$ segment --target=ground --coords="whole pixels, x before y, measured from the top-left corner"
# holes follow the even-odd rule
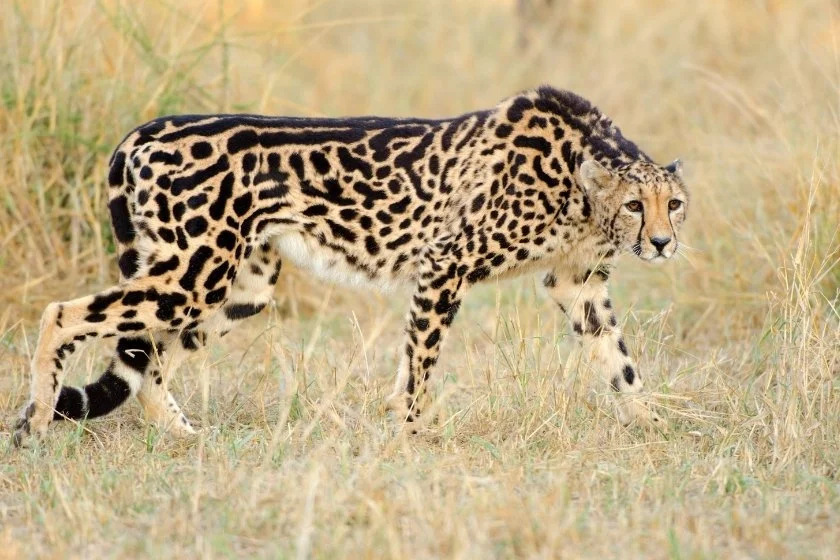
[[[7,441],[16,412],[28,395],[28,364],[44,304],[109,286],[116,274],[104,196],[109,151],[133,125],[166,112],[242,111],[321,115],[371,114],[444,116],[487,106],[518,90],[545,83],[579,92],[593,101],[660,163],[682,157],[692,198],[685,234],[686,255],[656,268],[625,257],[613,274],[612,291],[631,349],[670,428],[663,432],[618,427],[599,383],[570,341],[570,329],[532,277],[485,286],[468,295],[439,361],[439,423],[416,438],[397,438],[382,402],[392,386],[406,303],[405,293],[385,296],[325,286],[291,270],[280,282],[274,307],[193,360],[174,382],[173,390],[201,431],[196,440],[171,440],[143,424],[136,402],[101,420],[55,426],[41,447],[15,452],[0,443],[0,557],[74,556],[451,557],[829,557],[840,548],[840,266],[840,141],[837,106],[840,15],[831,1],[706,4],[691,11],[646,0],[610,5],[581,0],[554,3],[571,12],[519,24],[510,1],[405,4],[389,0],[314,3],[300,0],[273,11],[263,2],[201,4],[150,2],[137,9],[110,2],[0,6],[0,335],[0,437]],[[102,373],[110,348],[88,345],[70,359],[68,380],[79,384]]]

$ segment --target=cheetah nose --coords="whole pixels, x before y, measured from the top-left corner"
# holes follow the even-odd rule
[[[671,237],[651,237],[650,240],[651,244],[657,249],[659,253],[662,253],[666,245],[671,241]]]

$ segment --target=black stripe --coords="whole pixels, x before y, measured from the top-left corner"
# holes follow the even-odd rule
[[[123,379],[115,374],[112,369],[113,365],[95,382],[84,387],[84,391],[88,394],[88,409],[87,418],[93,418],[102,416],[110,412],[122,404],[128,398],[131,393],[129,384]]]
[[[84,406],[83,389],[69,386],[63,386],[60,393],[58,401],[56,405],[53,420],[71,419],[76,420],[83,419],[87,412]]]

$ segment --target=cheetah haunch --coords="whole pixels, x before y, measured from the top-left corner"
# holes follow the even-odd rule
[[[51,420],[92,418],[109,413],[132,395],[138,396],[147,418],[168,430],[194,432],[167,388],[168,377],[182,358],[266,307],[285,258],[319,276],[352,284],[372,284],[383,287],[410,282],[414,287],[395,389],[387,403],[400,419],[416,423],[428,400],[426,389],[442,343],[468,286],[500,277],[541,270],[548,292],[570,319],[573,330],[587,343],[605,380],[616,393],[639,393],[644,386],[620,333],[606,287],[611,266],[617,256],[630,252],[647,262],[660,262],[675,254],[688,200],[678,161],[659,167],[592,105],[573,93],[543,87],[506,99],[493,109],[442,120],[377,118],[314,119],[234,115],[178,116],[159,118],[132,131],[117,148],[110,161],[109,206],[119,260],[120,284],[93,295],[47,306],[32,366],[31,398],[15,428],[14,440],[19,446],[29,435],[44,435]],[[98,337],[117,337],[116,356],[99,380],[80,388],[63,385],[65,361],[81,342]],[[660,420],[635,400],[619,399],[618,416],[621,422]]]

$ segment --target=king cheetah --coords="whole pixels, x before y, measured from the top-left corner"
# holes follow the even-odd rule
[[[147,418],[168,430],[195,432],[167,388],[169,376],[183,358],[262,310],[269,303],[284,259],[328,280],[384,287],[407,283],[413,286],[395,387],[387,403],[401,421],[418,422],[428,402],[427,388],[442,344],[469,286],[497,278],[540,271],[547,292],[569,319],[574,332],[590,347],[598,370],[615,393],[640,393],[644,385],[620,332],[606,286],[615,258],[630,253],[651,264],[674,256],[689,200],[679,161],[658,166],[593,105],[571,92],[542,87],[503,100],[495,108],[440,120],[405,118],[299,118],[246,115],[165,116],[136,128],[117,147],[109,163],[109,207],[120,272],[119,284],[92,295],[46,306],[31,370],[31,398],[15,426],[14,443],[45,434],[52,420],[93,418],[109,413],[132,396],[138,397]],[[115,336],[117,353],[99,379],[83,387],[64,386],[65,361],[83,341]],[[619,421],[660,422],[660,418],[633,399],[617,399]]]

